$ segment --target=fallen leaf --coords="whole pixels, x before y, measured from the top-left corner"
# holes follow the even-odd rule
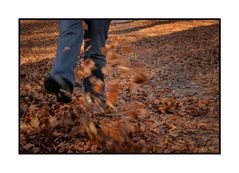
[[[40,151],[40,147],[33,147],[32,150],[33,153],[39,153]]]
[[[30,115],[33,115],[34,114],[36,109],[36,105],[34,104],[30,106],[28,110],[29,110]]]
[[[34,147],[34,144],[30,143],[27,144],[22,147],[22,148],[26,150],[28,150],[33,147]]]
[[[123,48],[123,52],[126,54],[130,53],[132,51],[130,47],[126,46],[124,47]]]
[[[40,124],[39,120],[37,116],[36,116],[32,118],[30,124],[33,128],[39,128],[39,124]]]

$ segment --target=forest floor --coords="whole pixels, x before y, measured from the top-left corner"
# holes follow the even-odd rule
[[[108,49],[107,56],[108,64],[106,70],[106,92],[111,108],[103,114],[89,118],[89,110],[86,108],[81,89],[82,68],[80,60],[76,72],[77,80],[73,95],[73,101],[69,104],[61,104],[57,102],[55,96],[46,93],[43,86],[44,76],[49,73],[55,58],[58,33],[58,25],[56,21],[33,20],[33,21],[20,21],[20,96],[19,121],[20,139],[19,153],[26,153],[220,153],[220,124],[219,103],[220,95],[219,84],[220,80],[219,75],[220,71],[219,64],[220,55],[219,40],[219,22],[214,20],[137,20],[120,23],[113,23],[110,27],[107,43]]]

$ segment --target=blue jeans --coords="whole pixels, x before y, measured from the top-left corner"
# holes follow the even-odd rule
[[[82,20],[61,20],[59,23],[59,36],[57,44],[57,53],[55,61],[51,73],[52,78],[57,75],[64,79],[74,87],[75,83],[75,76],[74,71],[76,67],[79,54],[83,39],[90,39],[90,41],[86,42],[85,49],[91,44],[91,48],[85,53],[85,58],[91,58],[95,63],[96,69],[92,73],[95,77],[104,80],[104,76],[101,70],[106,64],[106,60],[105,56],[101,53],[101,48],[104,47],[107,39],[108,31],[110,23],[110,20],[84,20],[88,26],[88,30],[84,33],[83,29]],[[86,90],[90,87],[86,79],[84,79],[83,84]]]

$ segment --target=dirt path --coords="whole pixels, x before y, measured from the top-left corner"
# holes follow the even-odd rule
[[[158,20],[146,21],[140,20],[111,24],[107,45],[115,46],[114,51],[133,68],[138,64],[142,64],[149,75],[149,80],[143,84],[130,83],[128,88],[127,78],[122,80],[119,86],[120,92],[115,103],[116,111],[107,112],[104,116],[95,116],[95,125],[98,131],[98,137],[90,138],[82,121],[87,114],[82,106],[83,102],[81,90],[81,82],[79,78],[73,95],[74,101],[68,105],[56,104],[54,96],[45,94],[43,87],[43,78],[49,72],[55,55],[57,38],[58,34],[56,21],[40,21],[22,22],[20,32],[20,153],[81,153],[89,152],[93,153],[110,152],[170,153],[219,153],[219,25],[217,21],[193,20],[180,21],[172,20]],[[118,71],[109,72],[106,80],[110,86],[117,76]],[[126,53],[122,48],[130,47],[130,51]]]

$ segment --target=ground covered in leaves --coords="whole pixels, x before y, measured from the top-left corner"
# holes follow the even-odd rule
[[[107,46],[103,50],[107,57],[108,65],[103,69],[106,76],[106,93],[109,107],[104,114],[94,114],[85,105],[81,89],[81,79],[89,70],[91,63],[85,63],[80,59],[76,71],[77,81],[73,96],[73,102],[69,104],[58,104],[54,95],[46,94],[43,85],[44,76],[50,71],[56,52],[56,45],[58,34],[58,26],[57,21],[20,21],[20,93],[19,124],[20,144],[19,149],[20,153],[218,153],[220,148],[219,107],[219,21],[209,20],[139,20],[120,23],[113,23],[110,28]]]

